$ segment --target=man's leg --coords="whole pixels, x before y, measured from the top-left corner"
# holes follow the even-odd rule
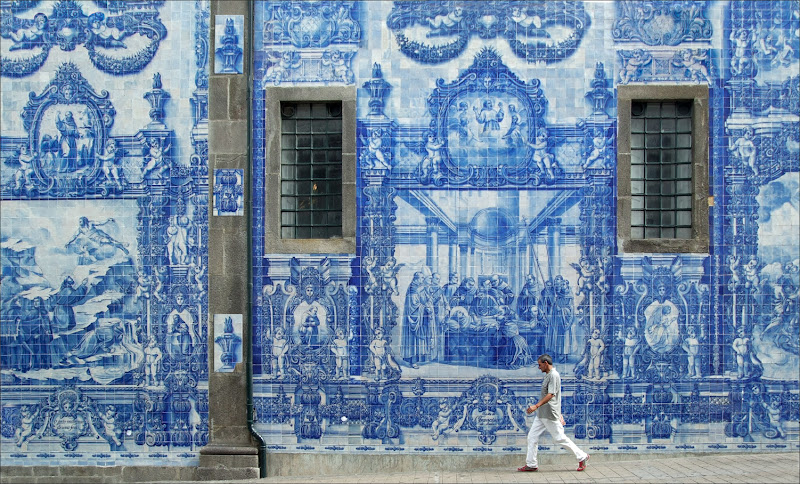
[[[538,467],[537,455],[538,453],[538,442],[542,433],[546,430],[546,428],[542,420],[535,416],[527,438],[528,446],[526,460],[526,466],[535,468]]]
[[[579,463],[587,458],[588,454],[583,451],[570,439],[565,435],[563,426],[560,421],[550,420],[544,420],[544,425],[552,436],[555,442],[563,447],[572,451]]]

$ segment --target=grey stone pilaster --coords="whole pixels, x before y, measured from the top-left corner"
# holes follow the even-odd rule
[[[209,444],[200,451],[200,467],[197,471],[197,477],[204,480],[258,477],[258,443],[250,431],[248,408],[248,386],[250,367],[250,245],[249,224],[250,202],[250,125],[249,121],[251,54],[251,2],[247,0],[212,0],[210,29],[211,73],[209,83],[209,164],[210,188],[213,194],[215,169],[242,169],[244,173],[244,216],[213,216],[213,196],[209,205],[209,375]],[[244,15],[244,21],[242,74],[213,74],[214,56],[215,22],[216,15]],[[242,344],[243,362],[238,363],[232,372],[214,372],[215,352],[220,350],[215,341],[214,314],[239,314],[243,315]]]

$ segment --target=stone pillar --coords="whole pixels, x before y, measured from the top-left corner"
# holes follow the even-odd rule
[[[250,242],[248,229],[250,208],[250,128],[249,124],[251,60],[251,3],[247,0],[211,0],[211,11],[209,46],[211,72],[209,86],[209,280],[209,417],[209,444],[200,450],[200,464],[197,477],[204,480],[221,480],[255,478],[259,477],[258,444],[250,430],[248,411],[251,351],[250,324]],[[215,15],[244,15],[243,32],[238,33],[243,40],[243,74],[214,74]],[[220,335],[214,334],[214,314],[242,314],[242,343],[243,361],[236,364],[231,372],[214,372],[214,355],[221,348],[213,342]],[[212,195],[216,169],[243,169],[244,205],[244,216],[214,216]]]

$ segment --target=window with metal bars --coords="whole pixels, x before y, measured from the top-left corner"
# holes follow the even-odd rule
[[[281,102],[281,237],[285,239],[322,239],[342,236],[342,102]]]
[[[708,196],[708,182],[709,88],[703,85],[618,85],[617,180],[617,228],[623,252],[708,252],[709,236],[708,208],[713,199]]]
[[[692,99],[671,101],[632,101],[631,109],[631,239],[669,238],[690,239],[692,235]]]

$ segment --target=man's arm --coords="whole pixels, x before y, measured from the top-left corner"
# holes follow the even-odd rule
[[[534,412],[539,408],[549,401],[553,398],[554,394],[550,393],[546,395],[538,402],[533,406],[529,406],[526,410],[527,413],[530,414]]]

